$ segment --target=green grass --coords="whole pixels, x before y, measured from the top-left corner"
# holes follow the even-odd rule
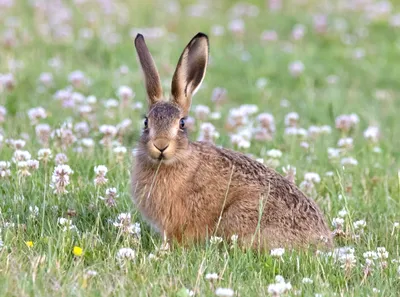
[[[192,1],[179,1],[180,10],[174,14],[166,11],[167,1],[111,1],[118,4],[116,12],[106,16],[97,2],[89,0],[80,7],[65,0],[71,14],[70,27],[75,37],[62,42],[39,33],[39,26],[48,23],[49,16],[64,10],[60,8],[47,14],[23,1],[17,1],[12,8],[0,8],[0,19],[8,20],[0,25],[0,33],[12,30],[17,42],[10,49],[2,43],[0,50],[0,74],[14,72],[15,86],[12,90],[0,90],[0,104],[8,110],[4,122],[0,123],[0,160],[11,162],[11,177],[0,179],[0,270],[0,296],[187,296],[186,289],[193,290],[197,296],[215,296],[215,289],[219,287],[234,289],[235,296],[268,296],[268,285],[275,282],[275,275],[282,275],[293,287],[287,295],[314,296],[398,296],[400,290],[399,251],[400,229],[392,226],[400,220],[400,128],[398,122],[400,87],[399,82],[400,30],[389,25],[390,15],[367,22],[365,12],[345,10],[328,2],[284,1],[283,10],[275,13],[268,10],[265,1],[249,1],[259,8],[258,17],[244,17],[245,33],[239,36],[229,30],[233,1],[200,1],[210,6],[202,17],[188,16],[187,9]],[[163,27],[168,34],[147,42],[168,92],[170,80],[182,49],[198,31],[209,34],[211,62],[203,86],[194,98],[193,105],[204,104],[215,110],[215,105],[210,99],[214,87],[227,88],[227,101],[221,108],[222,119],[212,121],[220,135],[215,143],[231,148],[230,135],[225,126],[230,109],[245,104],[256,104],[260,112],[269,112],[275,116],[276,132],[271,142],[252,141],[249,149],[236,149],[267,160],[266,151],[279,148],[283,154],[276,169],[282,173],[282,167],[290,164],[297,169],[296,183],[300,185],[306,172],[317,172],[321,177],[321,182],[315,185],[314,197],[330,223],[342,209],[346,209],[344,229],[346,236],[335,238],[335,247],[352,246],[355,250],[356,263],[352,269],[344,269],[338,261],[305,251],[286,251],[282,259],[276,259],[264,252],[245,252],[224,243],[217,245],[209,244],[184,248],[176,245],[169,251],[159,250],[162,240],[141,218],[131,201],[129,183],[132,160],[131,152],[139,136],[144,110],[117,107],[111,117],[102,103],[102,99],[115,98],[119,86],[129,85],[137,95],[130,103],[142,102],[146,106],[144,88],[130,32],[132,28]],[[49,124],[53,131],[69,118],[74,124],[86,120],[90,126],[89,137],[95,140],[93,151],[76,152],[79,141],[66,148],[59,147],[54,139],[49,140],[53,156],[61,152],[67,154],[73,173],[67,194],[57,196],[49,186],[55,165],[54,158],[27,177],[20,177],[16,164],[11,161],[14,150],[5,140],[27,138],[24,150],[31,152],[33,160],[42,146],[27,115],[29,108],[43,106],[49,115],[38,122]],[[97,97],[92,119],[83,118],[78,111],[79,103],[72,109],[61,108],[61,102],[52,99],[55,92],[69,85],[68,74],[79,69],[91,80],[91,84],[75,90],[86,96],[93,95]],[[342,167],[339,161],[328,160],[328,147],[337,147],[338,140],[345,135],[335,127],[335,119],[338,115],[356,113],[361,121],[347,136],[354,138],[354,147],[345,154],[358,160],[358,166]],[[102,137],[98,129],[101,124],[115,125],[128,118],[133,122],[120,141],[129,150],[119,163],[113,151],[99,144]],[[302,140],[285,135],[284,116],[293,111],[300,115],[299,127],[307,128],[312,125],[330,125],[333,133]],[[123,233],[112,224],[120,213],[131,213],[133,222],[141,222],[141,239]],[[376,251],[378,247],[385,247],[389,253],[386,267],[381,267],[380,260],[376,260],[371,275],[364,276],[364,251]],[[324,35],[317,34],[313,28],[313,16],[316,12],[327,15],[328,29]],[[94,186],[94,165],[107,165],[107,184],[99,187]],[[86,20],[89,12],[95,12],[96,21],[90,25],[95,36],[88,41],[79,37],[79,29],[90,26]],[[378,125],[382,136],[377,143],[371,143],[362,136],[369,125]],[[119,248],[129,247],[136,251],[136,260],[120,263],[116,258]],[[100,198],[110,186],[117,188],[116,206],[109,208]],[[70,218],[80,232],[64,232],[57,222],[59,217]],[[119,36],[120,42],[113,46],[104,41],[105,26],[110,26]],[[305,70],[299,77],[293,77],[288,70],[289,64],[297,60],[304,62]],[[295,24],[304,24],[307,32],[302,40],[293,41],[290,36]],[[37,80],[42,72],[51,72],[55,78],[51,87],[43,88]],[[260,37],[264,30],[276,30],[279,41],[261,42]],[[225,26],[224,36],[214,36],[211,32],[212,25]],[[353,221],[366,220],[365,230],[361,233],[353,228]],[[57,69],[50,67],[48,60],[57,56],[63,64]],[[264,89],[256,88],[256,82],[260,77],[269,80]],[[205,279],[205,274],[216,272],[221,278],[212,282]],[[354,58],[355,49],[363,49],[366,55],[360,59]],[[196,120],[196,130],[190,135],[193,140],[197,138],[201,121]],[[123,64],[131,70],[125,76],[117,73]],[[84,253],[78,257],[73,254],[74,246],[82,247]],[[13,61],[20,61],[24,66],[13,70],[9,68]],[[28,206],[38,206],[38,216],[32,216]],[[337,83],[329,84],[326,79],[330,75],[337,75]],[[334,25],[345,20],[347,28],[341,31]],[[380,100],[376,95],[379,90],[385,90],[386,100]],[[393,1],[392,15],[400,11],[397,2]],[[305,151],[299,144],[305,140],[311,147]],[[312,278],[313,284],[302,284],[304,277]],[[14,18],[19,24],[13,29],[9,29]],[[90,270],[97,271],[97,276],[87,276]],[[251,55],[249,60],[242,60],[243,53]],[[281,106],[282,99],[286,99],[289,106]],[[50,29],[57,33],[57,25],[51,25]],[[34,242],[32,247],[26,246],[28,241]],[[381,149],[380,153],[373,152],[376,147]],[[326,176],[325,172],[333,172],[333,176]]]

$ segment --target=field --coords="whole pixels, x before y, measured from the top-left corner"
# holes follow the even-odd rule
[[[124,1],[120,0],[28,1],[0,0],[0,172],[0,296],[341,296],[399,296],[400,288],[400,99],[400,7],[398,1],[350,0],[327,1],[279,0],[238,2],[225,0],[176,1],[172,0]],[[335,250],[328,252],[277,250],[270,252],[245,251],[214,238],[203,245],[165,248],[161,238],[143,220],[131,201],[130,175],[135,145],[141,132],[147,105],[143,80],[132,41],[138,32],[143,34],[159,69],[165,91],[169,92],[171,78],[183,48],[196,33],[203,32],[210,37],[210,61],[205,80],[194,98],[191,113],[191,140],[207,139],[219,145],[249,154],[291,179],[321,207],[335,236]]]

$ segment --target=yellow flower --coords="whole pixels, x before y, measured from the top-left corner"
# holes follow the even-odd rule
[[[34,243],[33,245],[33,241],[29,241],[25,242],[26,244],[29,248],[33,247]]]
[[[75,246],[74,245],[73,252],[74,255],[80,257],[78,256],[82,256],[83,252],[83,249],[81,247]]]

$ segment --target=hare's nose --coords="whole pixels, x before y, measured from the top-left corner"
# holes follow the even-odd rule
[[[162,153],[163,152],[167,149],[169,145],[169,141],[166,139],[158,139],[153,142],[153,146]]]

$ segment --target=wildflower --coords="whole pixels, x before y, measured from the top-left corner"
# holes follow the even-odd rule
[[[278,297],[279,296],[286,293],[292,289],[290,282],[285,282],[284,278],[282,276],[278,275],[275,278],[275,282],[277,283],[270,284],[268,287],[268,292],[270,295]]]
[[[289,127],[285,128],[285,135],[293,136],[297,136],[301,138],[302,137],[306,137],[307,135],[307,130],[303,128],[292,127]]]
[[[241,35],[244,33],[245,29],[245,24],[243,20],[241,19],[233,19],[228,25],[230,32],[231,30],[234,34]]]
[[[223,26],[219,25],[214,25],[211,27],[211,31],[212,35],[217,36],[223,36],[225,33],[225,28]]]
[[[51,73],[45,72],[43,73],[41,73],[38,80],[39,80],[40,83],[46,87],[50,87],[53,83],[53,75]]]
[[[313,280],[309,278],[303,278],[302,281],[303,284],[312,284],[313,282]]]
[[[343,208],[343,209],[338,212],[339,217],[343,218],[348,214],[347,210]]]
[[[272,41],[277,41],[279,37],[277,32],[273,30],[266,30],[261,33],[260,39],[263,41],[270,42],[268,41],[274,42]]]
[[[284,172],[285,174],[285,178],[286,178],[293,183],[295,183],[296,172],[296,168],[290,165],[285,166],[287,167],[282,167],[283,174]]]
[[[334,218],[332,221],[332,225],[337,229],[342,229],[344,225],[344,219],[342,218]]]
[[[77,70],[72,72],[68,75],[68,79],[71,84],[76,88],[80,88],[85,83],[86,79],[86,78],[83,72],[79,70]]]
[[[68,157],[63,153],[58,153],[55,157],[55,161],[57,165],[62,165],[68,162]]]
[[[27,161],[20,161],[17,163],[18,171],[18,175],[19,175],[23,177],[29,176],[32,174],[29,171],[29,169]]]
[[[97,275],[98,274],[97,271],[93,270],[87,270],[85,274],[87,278],[88,277],[93,277]]]
[[[331,159],[337,159],[339,158],[341,153],[342,153],[342,150],[341,149],[333,148],[329,148],[327,149],[328,153],[328,158]]]
[[[220,237],[216,236],[211,236],[210,240],[210,244],[216,245],[222,242],[224,240]]]
[[[363,134],[365,139],[369,140],[370,142],[374,143],[378,142],[380,136],[380,132],[378,127],[374,126],[369,126],[364,132]]]
[[[46,110],[42,107],[35,107],[37,108],[32,108],[28,110],[28,115],[32,125],[33,125],[37,124],[40,119],[45,119],[47,116]]]
[[[81,247],[75,246],[73,248],[73,252],[74,256],[79,257],[83,255],[83,249]]]
[[[227,99],[227,91],[225,88],[217,87],[213,89],[211,97],[211,101],[213,102],[218,106],[219,106],[224,103]]]
[[[18,163],[20,161],[27,161],[31,159],[31,155],[28,151],[16,150],[13,155],[12,160],[14,163]]]
[[[29,206],[30,217],[31,216],[33,218],[37,217],[39,213],[39,208],[36,206]]]
[[[42,145],[47,146],[48,144],[51,133],[51,129],[49,125],[47,124],[37,124],[35,128],[36,136],[37,136],[39,141]]]
[[[251,146],[251,142],[243,137],[242,135],[238,134],[232,134],[231,137],[231,143],[235,146],[236,146],[240,149],[246,149],[250,147]]]
[[[237,234],[233,234],[231,237],[231,242],[234,244],[236,244],[238,240],[238,235]]]
[[[26,246],[30,248],[33,247],[34,244],[33,241],[26,241],[25,244],[28,245]]]
[[[70,183],[70,175],[74,173],[73,172],[69,165],[57,165],[54,170],[52,175],[50,187],[54,189],[54,193],[57,194],[62,194],[67,193],[69,192],[65,189]]]
[[[312,172],[307,172],[309,173],[305,173],[304,178],[305,181],[309,181],[313,183],[320,183],[321,179],[319,175],[319,174]]]
[[[344,166],[356,166],[358,165],[358,161],[355,159],[351,157],[346,157],[341,160],[341,165]]]
[[[50,149],[44,148],[45,149],[40,149],[38,152],[38,158],[39,160],[45,162],[43,163],[47,163],[52,157],[52,153]]]
[[[114,148],[113,151],[116,155],[117,157],[117,161],[120,162],[123,160],[124,156],[125,155],[127,151],[126,147],[122,146],[118,146]]]
[[[107,147],[111,145],[112,139],[116,136],[117,132],[117,128],[115,126],[109,125],[101,125],[99,129],[100,133],[104,134],[103,135],[103,137],[101,141],[99,142],[103,145]]]
[[[234,295],[234,291],[232,289],[228,288],[217,288],[215,291],[216,296],[223,297],[232,297]]]
[[[128,260],[134,260],[136,257],[136,253],[133,249],[129,248],[122,248],[120,249],[119,249],[116,256],[117,260],[121,261]]]
[[[0,106],[0,123],[6,122],[5,121],[5,117],[7,113],[7,111],[5,107],[1,105]]]
[[[303,39],[304,36],[306,32],[306,27],[304,25],[300,24],[296,24],[292,30],[292,32],[291,34],[293,39],[295,40],[299,40]]]
[[[348,132],[353,128],[359,123],[359,119],[358,115],[354,114],[345,115],[341,115],[337,117],[335,121],[336,127],[338,129],[342,131],[343,132]]]
[[[107,189],[106,190],[106,197],[104,198],[101,197],[101,199],[105,200],[106,205],[109,207],[114,207],[116,204],[115,198],[119,197],[118,196],[116,188],[109,188]]]
[[[63,147],[61,148],[66,148],[72,145],[76,140],[76,138],[72,130],[72,124],[70,123],[63,123],[61,127],[58,129],[54,130],[51,134],[52,138],[55,139],[57,145]]]
[[[378,247],[377,250],[377,254],[379,259],[387,259],[389,256],[389,254],[385,247]]]
[[[263,77],[259,78],[258,78],[255,84],[258,89],[263,89],[267,86],[268,82],[268,79]]]
[[[282,157],[282,152],[280,150],[274,149],[270,149],[272,150],[268,150],[266,154],[267,154],[267,156],[271,158],[278,159]]]
[[[96,177],[94,180],[94,184],[97,186],[104,185],[108,180],[106,177],[106,175],[108,171],[107,167],[103,165],[99,165],[94,167],[94,171],[96,175]]]
[[[216,273],[208,273],[205,275],[205,279],[211,281],[218,280],[219,278],[218,274]]]
[[[275,248],[270,251],[270,253],[272,257],[281,259],[285,251],[285,249],[283,248]]]
[[[289,64],[289,70],[290,74],[294,77],[298,77],[299,76],[303,73],[305,68],[304,64],[300,61],[296,61]]]
[[[347,137],[346,138],[342,138],[338,141],[337,145],[342,148],[351,149],[353,148],[353,138]]]
[[[127,106],[127,102],[132,99],[134,98],[135,94],[131,88],[127,86],[120,86],[118,89],[118,93],[117,91],[118,96],[123,103],[123,105]]]
[[[341,264],[341,268],[344,268],[346,272],[350,271],[355,265],[357,261],[357,260],[354,254],[354,249],[345,247],[346,248],[342,248],[336,251],[337,257],[337,258]]]
[[[88,148],[93,148],[95,144],[94,140],[90,138],[83,138],[82,140],[81,138],[81,143],[83,147]]]
[[[197,105],[194,110],[196,119],[203,121],[207,120],[210,114],[210,108],[208,106],[202,105]]]
[[[359,220],[353,223],[353,225],[355,230],[361,230],[365,228],[366,226],[366,221],[364,220]]]
[[[6,161],[0,161],[0,178],[5,178],[11,176],[10,166],[10,162]]]
[[[298,113],[294,112],[289,112],[285,117],[284,121],[286,126],[289,127],[296,127],[298,125],[299,117]]]

